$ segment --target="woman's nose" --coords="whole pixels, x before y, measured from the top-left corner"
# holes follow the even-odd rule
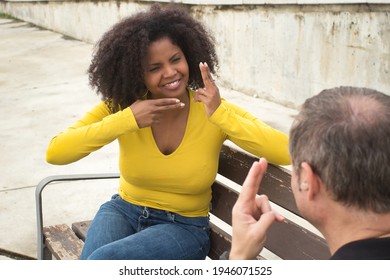
[[[174,76],[177,72],[177,71],[174,67],[170,66],[168,66],[164,68],[164,74],[163,72],[164,77],[169,77]]]

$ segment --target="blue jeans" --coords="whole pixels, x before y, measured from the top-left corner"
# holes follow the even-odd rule
[[[134,205],[125,201],[116,193],[112,199],[101,206],[90,226],[82,253],[81,259],[106,260],[138,260],[179,259],[186,260],[205,259],[210,248],[210,243],[209,236],[210,230],[208,217],[186,217],[167,211]]]

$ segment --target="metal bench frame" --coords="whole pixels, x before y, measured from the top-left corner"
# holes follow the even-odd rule
[[[67,182],[71,181],[92,180],[111,179],[115,179],[120,177],[119,173],[101,173],[99,174],[87,174],[65,175],[60,175],[50,176],[45,178],[40,181],[36,188],[35,196],[36,198],[36,204],[37,226],[37,241],[38,246],[37,251],[37,256],[38,260],[44,259],[45,250],[46,248],[44,240],[43,227],[43,212],[42,197],[43,191],[46,187],[51,186],[55,186],[51,183],[56,182]]]

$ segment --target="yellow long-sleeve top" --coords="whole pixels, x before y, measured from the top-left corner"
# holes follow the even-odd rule
[[[172,154],[166,155],[162,154],[156,144],[150,127],[140,129],[130,108],[125,109],[113,114],[103,101],[86,114],[72,126],[52,139],[47,150],[46,158],[49,163],[56,164],[67,164],[78,160],[97,150],[103,146],[117,139],[119,143],[119,167],[120,171],[119,194],[123,199],[131,203],[174,212],[188,217],[207,216],[211,199],[211,186],[216,176],[218,165],[219,152],[224,141],[228,139],[249,152],[258,156],[262,156],[271,162],[283,165],[291,164],[288,152],[288,139],[286,135],[262,122],[249,113],[223,99],[221,104],[209,119],[206,114],[203,103],[193,101],[194,92],[190,92],[190,109],[185,134],[180,145]]]

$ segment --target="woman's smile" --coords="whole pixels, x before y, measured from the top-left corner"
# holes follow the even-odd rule
[[[181,80],[179,79],[180,80],[176,80],[172,82],[168,83],[164,85],[165,88],[173,90],[177,89],[180,85]]]

